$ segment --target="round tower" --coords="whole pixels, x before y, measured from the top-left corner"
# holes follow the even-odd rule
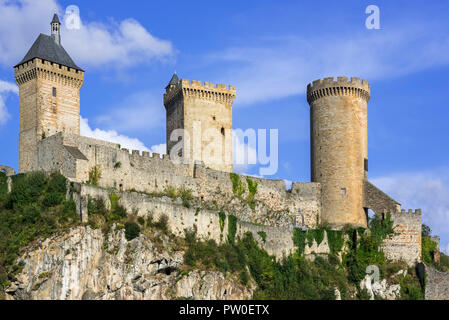
[[[365,227],[367,226],[367,214],[364,205],[363,184],[367,177],[368,165],[367,132],[367,104],[370,98],[370,87],[367,81],[353,77],[349,82],[347,77],[338,77],[336,82],[333,77],[322,80],[317,80],[307,86],[307,99],[311,109],[311,176],[312,182],[319,182],[322,187],[322,220],[337,228],[348,224]]]

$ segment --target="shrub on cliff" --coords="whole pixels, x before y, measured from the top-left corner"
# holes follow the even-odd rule
[[[125,225],[125,236],[128,241],[130,241],[138,237],[140,233],[140,228],[136,223],[132,222],[126,222]]]

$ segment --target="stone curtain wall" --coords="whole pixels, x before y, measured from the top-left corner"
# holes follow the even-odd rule
[[[253,216],[252,222],[278,226],[289,226],[293,224],[294,220],[294,215],[301,211],[304,213],[306,226],[311,227],[317,226],[321,212],[320,200],[321,196],[321,189],[319,184],[315,183],[292,183],[292,191],[287,191],[284,180],[274,180],[251,177],[248,178],[257,184],[257,190],[254,196],[255,203],[254,214],[247,210],[248,214]],[[233,184],[229,173],[208,169],[203,164],[195,164],[194,177],[196,181],[199,194],[206,201],[216,202],[219,206],[224,205],[232,204],[236,202],[233,190]],[[247,199],[250,197],[248,185],[246,176],[240,175],[236,175],[241,183],[241,186],[244,191],[240,198]],[[269,220],[262,218],[269,216]],[[238,217],[244,220],[244,217]]]
[[[364,207],[370,209],[379,214],[387,212],[397,212],[401,210],[401,205],[371,183],[365,179],[364,184]]]
[[[412,266],[421,261],[421,243],[422,221],[422,214],[420,208],[414,212],[410,209],[407,213],[404,209],[400,212],[391,214],[392,218],[394,222],[393,226],[395,233],[399,233],[385,240],[382,246],[382,248],[387,258],[393,260],[404,260],[408,265]]]
[[[168,216],[168,225],[172,233],[184,238],[186,229],[196,229],[198,237],[205,240],[212,239],[219,243],[226,241],[228,233],[228,218],[226,220],[222,231],[220,227],[220,220],[218,211],[203,209],[199,210],[193,207],[189,208],[183,207],[181,199],[176,200],[165,197],[154,197],[135,192],[114,192],[120,197],[119,204],[125,207],[128,212],[136,214],[145,218],[151,215],[156,222],[162,215]],[[257,225],[245,221],[237,220],[237,236],[242,236],[247,232],[251,232],[258,243],[271,255],[273,255],[280,259],[283,255],[287,255],[292,252],[296,248],[293,243],[293,235],[294,229],[291,227],[276,227]],[[112,191],[88,185],[73,183],[72,190],[68,192],[73,196],[76,203],[78,211],[83,217],[87,223],[87,208],[88,198],[103,199],[106,205],[110,206],[109,196]],[[319,247],[315,242],[310,248],[306,244],[305,253],[313,254],[329,253],[329,248],[327,240],[327,234]],[[261,230],[267,235],[264,242],[259,234]]]
[[[441,272],[425,265],[426,274],[426,278],[425,297],[426,300],[449,300],[449,272]]]
[[[188,164],[174,164],[166,154],[162,158],[157,154],[151,154],[147,152],[132,151],[131,155],[127,149],[120,149],[119,145],[66,133],[59,133],[38,143],[39,168],[47,172],[58,171],[62,173],[73,181],[81,183],[86,182],[89,178],[89,171],[98,166],[101,175],[97,186],[122,191],[136,191],[149,194],[159,194],[164,192],[169,188],[179,189],[183,188],[191,190],[193,196],[203,201],[206,206],[213,207],[220,207],[230,212],[234,212],[241,220],[254,223],[276,226],[291,226],[294,222],[294,216],[300,212],[304,214],[306,227],[313,227],[318,224],[321,211],[321,189],[319,183],[293,183],[292,190],[287,191],[285,182],[281,180],[273,180],[249,177],[257,186],[257,190],[251,198],[246,176],[237,175],[243,194],[235,194],[234,186],[229,173],[206,168],[202,162],[196,163],[192,172]],[[89,160],[80,159],[68,152],[66,146],[76,147],[80,154]]]

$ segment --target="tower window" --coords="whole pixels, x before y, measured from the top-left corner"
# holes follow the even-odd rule
[[[341,190],[341,194],[344,195],[346,195],[347,191],[346,188],[342,188]]]
[[[57,112],[57,107],[56,103],[53,103],[52,106],[54,114],[55,113]]]
[[[213,118],[214,122],[216,119],[216,117],[214,115]]]
[[[225,130],[222,126],[221,131],[221,133],[224,137],[225,133]]]
[[[53,97],[56,97],[56,89],[57,88],[53,87],[52,92]]]
[[[364,159],[364,170],[367,171],[368,171],[368,159]]]

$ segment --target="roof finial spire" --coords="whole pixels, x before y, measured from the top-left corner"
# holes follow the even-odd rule
[[[60,34],[60,25],[61,25],[57,12],[56,8],[55,7],[55,12],[52,20],[50,24],[51,24],[51,35],[54,40],[57,44],[60,44],[60,39],[61,41]]]
[[[174,74],[171,79],[169,83],[166,88],[166,89],[172,86],[175,86],[179,81],[179,79],[175,70]]]

